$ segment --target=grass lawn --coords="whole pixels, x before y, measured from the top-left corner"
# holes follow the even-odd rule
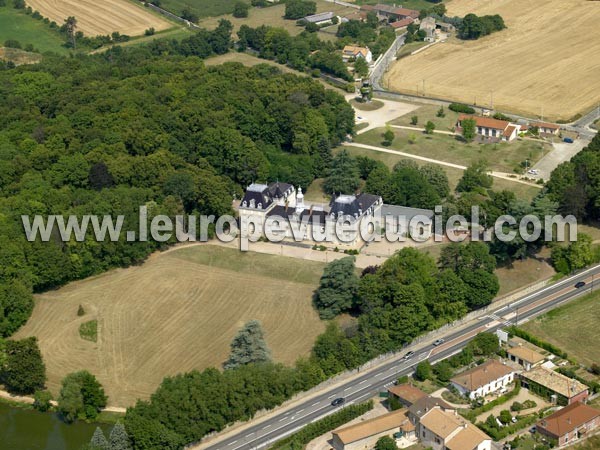
[[[410,54],[415,51],[429,44],[429,42],[421,41],[416,41],[404,45],[401,47],[396,56],[399,59]]]
[[[508,180],[498,178],[494,178],[493,183],[493,189],[498,191],[506,189],[514,192],[517,197],[525,200],[530,201],[539,193],[540,189],[525,184],[513,182]],[[366,156],[381,161],[391,169],[398,161],[408,158],[399,155],[377,152],[362,148],[345,146],[344,148],[353,156]],[[463,170],[450,167],[442,166],[448,177],[450,187],[453,191],[463,174]],[[422,161],[414,160],[420,165],[424,164]]]
[[[319,262],[304,260],[299,264],[298,259],[250,252],[243,252],[217,246],[208,245],[202,247],[201,251],[195,246],[178,250],[176,254],[178,258],[206,266],[220,268],[249,275],[254,275],[278,279],[296,283],[311,284],[318,284],[325,264]]]
[[[151,36],[144,36],[134,37],[126,42],[117,44],[122,47],[133,46],[147,43],[157,39],[165,38],[179,40],[191,36],[195,32],[187,27],[175,27],[159,32],[158,32]],[[89,53],[100,53],[112,47],[110,46],[104,46]]]
[[[527,158],[532,166],[542,155],[542,147],[546,153],[551,150],[551,145],[525,140],[519,140],[508,143],[487,144],[465,143],[457,137],[437,134],[429,135],[416,131],[396,129],[392,128],[395,134],[395,139],[389,148],[420,156],[457,164],[467,166],[482,159],[486,160],[491,170],[512,173],[514,168]],[[372,145],[381,146],[384,128],[371,130],[356,137],[355,142]],[[409,138],[412,134],[416,139],[414,144],[409,143]]]
[[[93,342],[97,342],[97,320],[93,320],[82,323],[79,328],[79,333],[81,338]]]
[[[307,189],[304,195],[305,200],[309,202],[321,202],[325,204],[329,204],[330,198],[323,191],[323,186],[324,178],[318,178],[313,181]]]
[[[524,329],[538,337],[551,343],[561,348],[580,362],[589,365],[600,362],[600,335],[597,330],[600,319],[600,290],[549,312],[523,325]]]
[[[0,8],[0,43],[4,43],[8,39],[18,40],[23,47],[28,44],[32,45],[41,52],[53,52],[61,54],[67,54],[69,50],[62,46],[65,42],[58,32],[51,30],[43,21],[34,19],[23,12],[8,5]]]
[[[430,120],[436,125],[436,129],[446,131],[454,131],[454,127],[457,121],[459,114],[446,108],[444,108],[445,117],[436,117],[440,107],[436,105],[425,104],[410,113],[400,117],[390,122],[391,125],[414,126],[423,127],[425,123]],[[416,115],[419,119],[417,125],[411,124],[411,118]]]
[[[297,26],[295,20],[286,20],[283,18],[286,6],[282,3],[274,6],[263,8],[250,8],[248,18],[236,18],[224,11],[222,16],[216,17],[207,17],[215,14],[202,14],[201,16],[206,18],[199,21],[199,25],[208,29],[213,29],[217,26],[220,19],[224,18],[232,22],[235,32],[244,24],[253,28],[262,25],[266,25],[284,28],[292,35],[296,35],[303,31],[303,27]],[[352,8],[320,0],[316,0],[317,6],[317,13],[331,11],[341,16],[346,15],[357,10]],[[219,2],[214,2],[214,0],[173,0],[164,0],[165,5],[173,3],[184,5],[188,4],[193,7],[195,2],[200,3],[230,4],[233,5],[236,1],[230,0]],[[320,32],[319,37],[323,40],[330,40],[334,36],[328,33]]]

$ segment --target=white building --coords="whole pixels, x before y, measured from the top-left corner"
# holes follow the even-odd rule
[[[457,375],[451,379],[451,384],[463,395],[471,399],[484,396],[502,389],[513,382],[516,372],[510,367],[496,360],[488,360],[487,362]]]
[[[519,124],[514,124],[507,121],[495,119],[487,117],[482,117],[463,114],[459,116],[457,123],[457,129],[462,131],[462,121],[468,119],[475,120],[476,128],[476,133],[486,139],[492,141],[503,141],[508,142],[513,140],[517,137],[521,127]]]
[[[367,47],[362,47],[356,46],[346,45],[342,51],[342,57],[344,62],[348,62],[351,58],[355,60],[359,58],[363,58],[369,65],[373,60],[371,50]]]

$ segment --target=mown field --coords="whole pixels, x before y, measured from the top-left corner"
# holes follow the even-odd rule
[[[316,337],[325,328],[311,305],[312,293],[322,273],[323,263],[255,253],[241,253],[237,250],[207,245],[176,249],[163,254],[154,254],[144,265],[109,272],[103,275],[71,284],[58,290],[37,296],[33,316],[15,337],[37,336],[47,369],[49,389],[58,394],[61,379],[68,373],[86,368],[97,376],[109,395],[109,405],[131,406],[137,398],[148,398],[165,376],[211,366],[220,367],[228,355],[230,342],[240,327],[250,319],[262,321],[266,339],[275,360],[291,365],[299,356],[308,354]],[[79,334],[80,324],[94,319],[98,321],[97,342],[84,341]],[[81,303],[87,313],[79,318],[76,311]]]
[[[523,325],[524,329],[538,337],[553,344],[562,349],[578,361],[589,366],[593,363],[600,363],[600,333],[598,333],[598,324],[600,324],[600,290],[592,294],[555,309]]]
[[[418,54],[403,58],[392,66],[386,78],[392,89],[415,94],[417,84],[421,88],[424,78],[426,95],[452,99],[486,106],[490,106],[492,91],[494,108],[532,115],[542,115],[551,120],[567,120],[597,105],[597,93],[600,87],[600,79],[597,75],[600,65],[600,2],[584,0],[536,0],[525,2],[518,0],[505,0],[474,2],[470,0],[453,0],[447,4],[449,16],[463,16],[472,12],[480,15],[500,13],[508,28],[476,41],[463,41],[452,39],[445,43],[436,45]]]
[[[75,16],[77,20],[77,30],[89,36],[106,35],[116,31],[126,35],[135,36],[143,34],[145,30],[152,27],[157,31],[165,30],[174,26],[171,22],[143,7],[141,3],[129,0],[105,0],[101,2],[90,0],[26,0],[26,4],[39,12],[44,16],[62,26],[66,17]]]
[[[23,47],[28,44],[32,45],[41,52],[53,52],[61,54],[65,54],[69,51],[63,46],[64,41],[60,34],[52,30],[40,20],[36,20],[27,15],[23,12],[15,9],[9,4],[0,8],[0,46],[8,39],[18,40]]]
[[[186,7],[195,13],[200,17],[214,17],[232,13],[235,5],[238,0],[166,0],[161,0],[160,5],[162,8],[179,15]],[[244,2],[250,4],[249,0]]]

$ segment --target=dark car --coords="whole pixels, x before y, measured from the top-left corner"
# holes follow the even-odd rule
[[[414,356],[414,351],[410,351],[406,353],[403,357],[404,360],[407,360]]]
[[[572,143],[574,142],[572,138],[566,137],[563,140],[563,142],[568,143]]]
[[[340,398],[342,397],[334,399],[331,403],[332,406],[339,406],[344,404],[345,402],[345,398]]]
[[[580,288],[584,287],[586,284],[586,282],[582,281],[575,283],[575,288],[579,289]]]
[[[444,339],[442,339],[440,338],[433,342],[433,346],[438,346],[442,344],[443,342],[444,344]]]

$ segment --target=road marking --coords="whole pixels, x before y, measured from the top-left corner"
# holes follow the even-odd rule
[[[316,402],[312,404],[311,407],[314,406],[318,405],[320,402]]]
[[[335,394],[332,395],[327,398],[330,399],[331,399],[335,397],[337,395]]]
[[[359,384],[363,384],[369,381],[370,380],[366,379],[360,382],[359,383]]]
[[[288,417],[284,417],[278,421],[281,422],[288,419],[286,418]]]
[[[233,445],[239,441],[236,440],[234,441],[227,445]]]
[[[298,411],[297,410],[296,414],[299,414],[305,410],[303,409],[302,409]]]
[[[345,387],[344,392],[349,390],[350,388],[351,390],[351,386],[350,386],[346,388]]]

